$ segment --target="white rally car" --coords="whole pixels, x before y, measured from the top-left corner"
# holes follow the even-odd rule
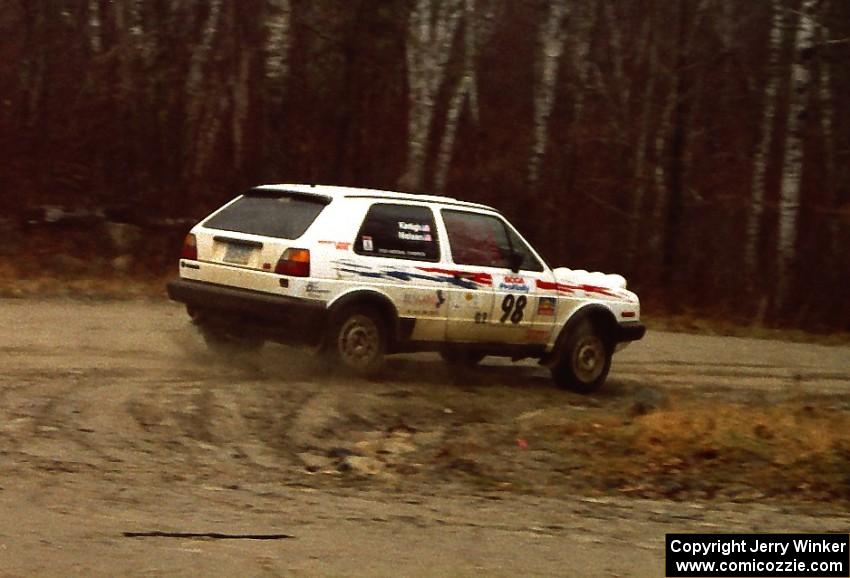
[[[562,268],[551,269],[496,209],[450,198],[354,188],[287,184],[255,187],[223,206],[191,230],[182,248],[178,279],[167,284],[170,298],[186,304],[189,314],[211,346],[258,348],[265,340],[316,345],[359,374],[378,371],[386,353],[437,350],[450,363],[475,364],[487,355],[541,359],[559,385],[584,393],[597,389],[605,381],[615,348],[644,336],[637,295],[627,290],[624,277]]]

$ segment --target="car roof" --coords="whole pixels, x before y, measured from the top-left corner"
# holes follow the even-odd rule
[[[435,203],[445,205],[471,208],[490,211],[498,213],[499,211],[492,207],[485,205],[458,200],[447,196],[430,195],[398,192],[375,189],[351,187],[308,184],[268,184],[253,187],[252,190],[276,192],[291,192],[324,196],[334,199],[341,198],[367,198]]]

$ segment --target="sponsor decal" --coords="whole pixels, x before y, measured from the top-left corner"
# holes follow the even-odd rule
[[[402,222],[398,222],[398,238],[402,240],[425,242],[432,242],[432,238],[430,225],[425,224]]]
[[[544,342],[548,340],[549,335],[547,331],[534,329],[530,329],[526,331],[526,340],[534,342]]]
[[[398,222],[399,230],[407,231],[417,233],[423,232],[430,233],[431,230],[429,224],[422,224],[402,222]]]
[[[351,242],[343,242],[327,240],[321,240],[317,243],[322,244],[333,245],[335,249],[340,250],[349,250],[351,246]],[[364,239],[365,241],[365,236]]]
[[[419,307],[428,306],[438,310],[445,302],[445,298],[442,290],[438,290],[433,293],[407,293],[402,296],[402,303],[411,307]]]
[[[498,287],[499,289],[508,291],[525,292],[529,292],[529,287],[525,280],[522,276],[514,275],[506,275]]]
[[[378,248],[377,253],[384,255],[407,257],[415,257],[424,258],[427,256],[425,252],[419,251],[413,251],[396,249],[392,249]]]
[[[409,233],[402,231],[398,231],[398,238],[402,240],[413,241],[428,242],[432,242],[432,236],[429,234],[425,234]]]
[[[311,294],[326,294],[330,292],[330,290],[322,288],[318,283],[314,282],[310,282],[306,285],[305,292]]]
[[[538,305],[537,314],[541,316],[555,316],[556,303],[554,297],[540,297],[538,300]]]

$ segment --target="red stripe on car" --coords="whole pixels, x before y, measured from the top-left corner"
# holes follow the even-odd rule
[[[607,288],[584,284],[580,285],[576,285],[546,281],[537,279],[536,282],[538,289],[567,293],[573,293],[577,291],[583,291],[589,293],[595,293],[612,297],[618,297]]]
[[[470,280],[481,285],[492,285],[492,277],[489,273],[461,271],[429,267],[418,267],[418,269],[426,272],[447,275]]]

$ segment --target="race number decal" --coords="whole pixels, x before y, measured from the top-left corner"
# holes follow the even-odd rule
[[[527,303],[527,298],[524,294],[517,297],[511,294],[507,294],[502,301],[501,307],[503,314],[499,321],[504,324],[509,318],[512,324],[517,324],[522,321],[524,313],[524,309]]]

